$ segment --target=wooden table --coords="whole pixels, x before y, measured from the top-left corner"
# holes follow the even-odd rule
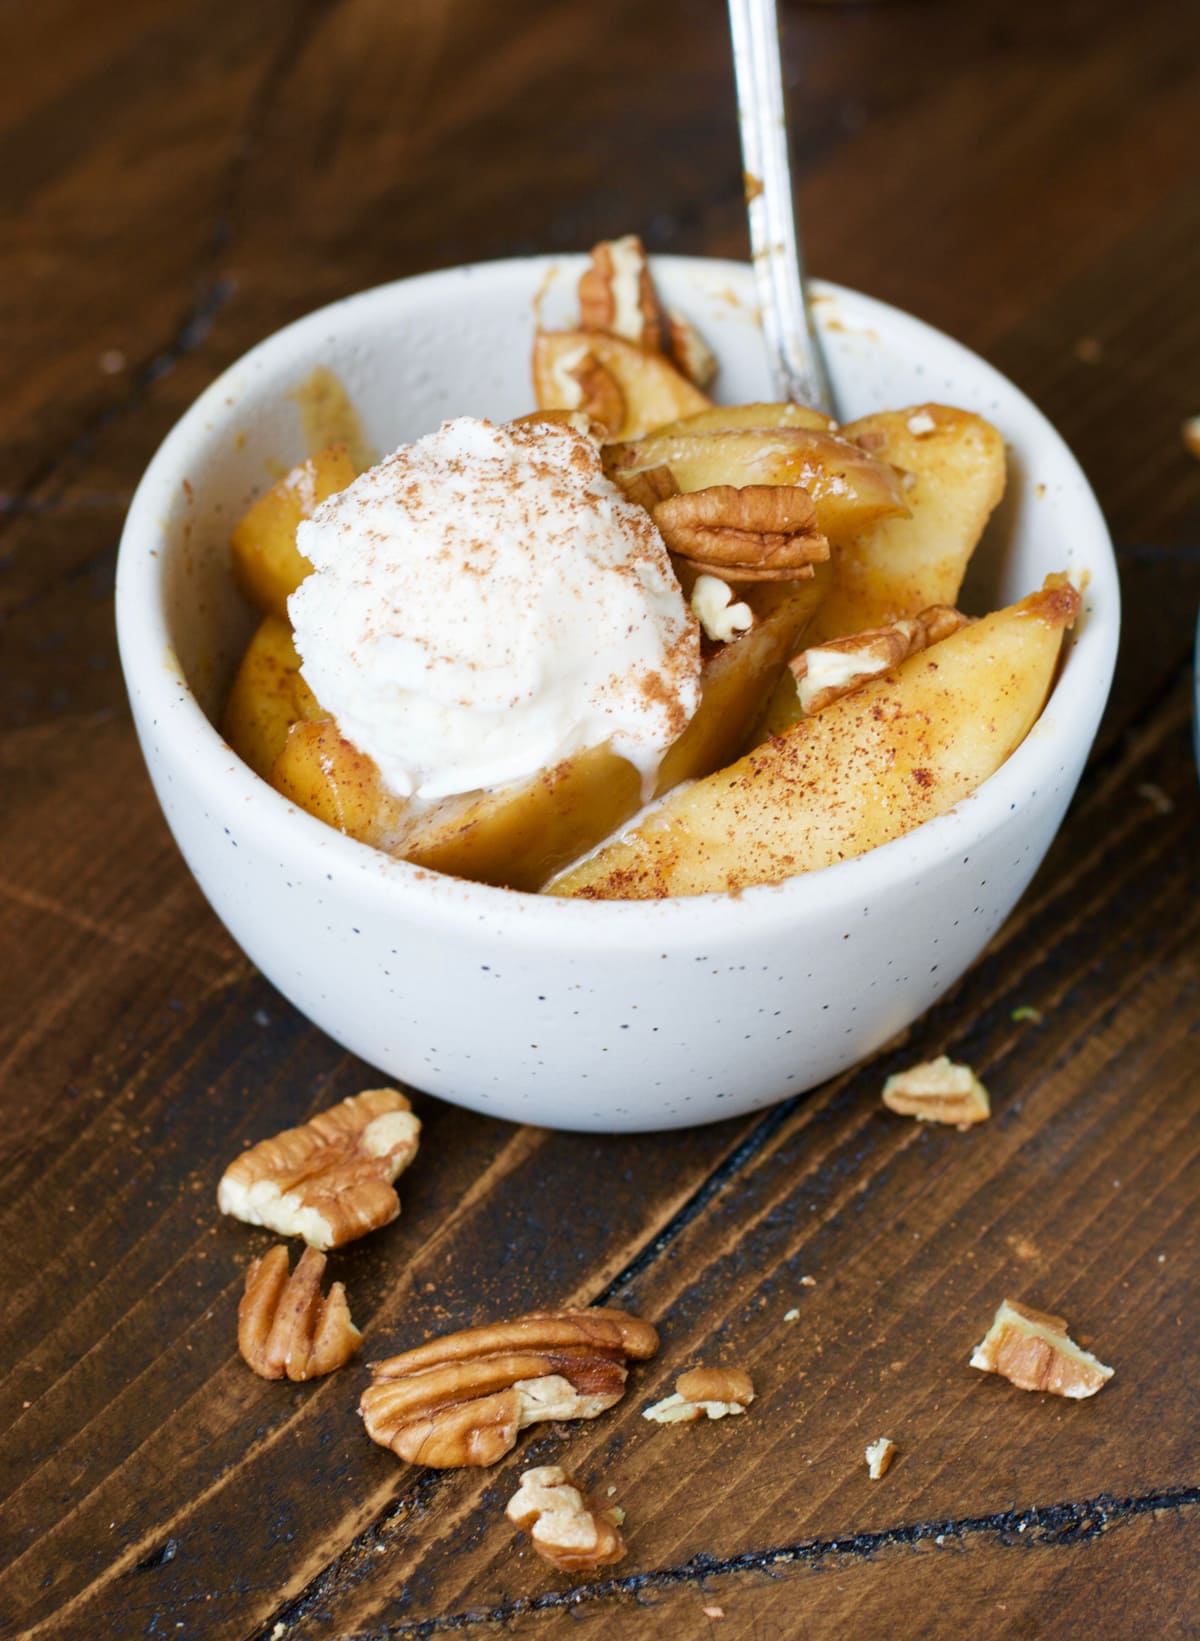
[[[1014,7],[1006,0],[788,7],[786,35],[801,201],[814,269],[912,310],[986,354],[1047,409],[1088,468],[1119,544],[1126,605],[1123,655],[1101,736],[1065,829],[1015,916],[968,976],[897,1048],[809,1095],[738,1123],[657,1137],[601,1138],[511,1128],[420,1097],[426,1139],[397,1223],[338,1258],[372,1350],[546,1302],[610,1300],[655,1320],[665,1342],[620,1408],[592,1424],[536,1434],[495,1471],[414,1471],[364,1440],[355,1410],[360,1367],[299,1388],[256,1380],[235,1355],[234,1316],[245,1260],[269,1238],[217,1217],[214,1182],[237,1149],[373,1080],[280,999],[233,945],[190,880],[154,803],[131,729],[111,631],[115,545],[134,482],[166,429],[227,361],[305,309],[372,283],[458,261],[561,248],[637,228],[657,250],[745,254],[741,183],[723,13],[718,1],[386,0],[45,0],[2,12],[2,632],[0,797],[4,1516],[0,1528],[0,1630],[51,1637],[560,1636],[1195,1635],[1198,1476],[1194,1254],[1200,991],[1189,649],[1200,589],[1199,465],[1182,449],[1180,419],[1200,409],[1200,13],[1169,0]],[[629,1558],[593,1580],[554,1575],[500,1516],[520,1467],[561,1457],[628,1511]],[[1056,1308],[1118,1373],[1099,1398],[1079,1405],[1023,1393],[965,1366],[1001,1295]],[[974,1064],[993,1089],[994,1120],[965,1136],[881,1115],[883,1074],[945,1050]],[[669,1431],[645,1425],[640,1409],[698,1359],[748,1366],[761,1394],[741,1420]],[[901,1450],[886,1479],[868,1481],[862,1450],[885,1432]]]

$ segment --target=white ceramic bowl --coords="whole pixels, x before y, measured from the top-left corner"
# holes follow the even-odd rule
[[[497,1116],[565,1128],[629,1131],[698,1123],[754,1109],[816,1084],[872,1051],[927,1008],[958,978],[1004,920],[1045,853],[1075,787],[1107,695],[1117,644],[1120,606],[1112,550],[1098,506],[1074,458],[1035,406],[978,357],[909,316],[846,290],[823,286],[818,305],[833,379],[844,416],[934,399],[982,412],[1002,429],[1011,447],[1010,492],[971,570],[977,607],[1022,596],[1056,569],[1086,572],[1085,614],[1042,720],[1008,763],[957,810],[866,856],[771,888],[654,903],[590,903],[517,894],[424,872],[349,840],[289,805],[235,757],[212,724],[254,618],[230,582],[227,535],[272,465],[305,455],[293,391],[317,364],[340,375],[379,450],[415,438],[455,413],[505,418],[530,408],[529,362],[534,298],[554,265],[548,313],[568,311],[581,259],[525,259],[449,270],[375,289],[317,312],[267,340],[213,383],[162,444],[135,495],[121,543],[117,588],[119,645],[142,749],[167,820],[204,893],[240,945],[291,1002],[340,1042],[393,1078]],[[697,322],[721,360],[720,397],[729,402],[770,397],[748,268],[737,264],[662,257],[654,267],[666,300]]]

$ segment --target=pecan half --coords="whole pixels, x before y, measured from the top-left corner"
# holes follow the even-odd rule
[[[618,1562],[627,1553],[624,1540],[612,1512],[594,1509],[570,1476],[558,1466],[542,1466],[523,1471],[519,1489],[507,1505],[505,1514],[514,1525],[527,1532],[537,1554],[564,1572],[584,1571]]]
[[[618,239],[598,243],[591,252],[591,263],[579,280],[580,327],[585,330],[609,332],[631,342],[648,352],[660,352],[663,338],[663,319],[643,244],[637,235],[628,235]]]
[[[308,1122],[249,1148],[226,1169],[218,1188],[219,1210],[251,1224],[266,1226],[280,1234],[300,1236],[313,1247],[322,1250],[337,1247],[396,1219],[401,1207],[393,1182],[417,1154],[420,1126],[405,1095],[387,1088],[362,1092],[321,1113]]]
[[[288,1248],[280,1244],[249,1265],[238,1313],[238,1348],[244,1360],[261,1378],[300,1381],[326,1374],[344,1365],[358,1349],[362,1336],[351,1320],[343,1283],[333,1282],[327,1296],[321,1296],[320,1283],[327,1263],[324,1255],[307,1247],[290,1276]]]
[[[1001,1375],[1019,1388],[1047,1392],[1075,1400],[1093,1396],[1113,1375],[1114,1370],[1074,1343],[1068,1336],[1066,1320],[1016,1301],[1005,1299],[997,1309],[991,1328],[970,1356],[971,1367]]]
[[[801,652],[788,663],[796,679],[801,707],[809,715],[819,712],[836,700],[859,689],[875,677],[968,624],[968,618],[950,606],[931,606],[913,617],[901,619],[889,625],[830,640]]]
[[[889,1077],[884,1084],[882,1099],[886,1107],[897,1114],[938,1123],[956,1125],[960,1130],[990,1118],[990,1102],[987,1090],[969,1066],[955,1063],[943,1055],[932,1061],[917,1065]]]
[[[812,577],[814,563],[829,558],[829,543],[817,527],[815,506],[808,492],[794,485],[716,486],[668,497],[652,506],[651,512],[669,549],[698,571],[741,580],[796,580]]]
[[[627,1374],[626,1358],[646,1359],[657,1351],[657,1334],[649,1324],[618,1310],[597,1308],[539,1312],[445,1336],[372,1366],[374,1381],[364,1392],[359,1406],[369,1437],[410,1462],[443,1468],[493,1464],[514,1446],[519,1430],[540,1421],[594,1417],[621,1399]]]
[[[701,1418],[719,1419],[728,1415],[741,1414],[754,1399],[755,1392],[749,1375],[740,1369],[698,1368],[684,1373],[676,1381],[676,1392],[644,1410],[643,1417],[657,1423],[692,1422]]]

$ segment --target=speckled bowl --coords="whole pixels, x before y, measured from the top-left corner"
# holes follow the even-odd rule
[[[751,1110],[815,1084],[872,1051],[923,1011],[958,978],[1007,916],[1048,847],[1076,784],[1107,694],[1118,640],[1119,600],[1112,549],[1094,496],[1064,443],[1030,401],[974,354],[908,316],[844,289],[820,287],[818,306],[833,378],[846,417],[934,398],[981,412],[1000,425],[1012,449],[1010,492],[971,569],[975,607],[1018,597],[1064,566],[1087,574],[1086,611],[1041,722],[1008,763],[957,810],[866,856],[771,888],[654,903],[585,903],[507,892],[421,871],[353,842],[292,807],[233,756],[212,723],[254,619],[229,578],[229,530],[274,465],[305,455],[293,390],[320,364],[342,377],[377,448],[389,449],[462,412],[504,418],[530,408],[529,355],[535,297],[552,271],[548,313],[568,311],[580,261],[534,258],[454,269],[372,290],[310,315],[261,344],[214,383],[163,442],[135,495],[122,539],[116,592],[120,648],[140,741],[165,817],[202,889],[237,941],[287,998],[332,1036],[394,1079],[494,1115],[568,1129],[635,1130],[699,1123]],[[730,403],[769,396],[748,268],[735,264],[664,257],[654,264],[666,299],[697,321],[721,360],[720,395]]]

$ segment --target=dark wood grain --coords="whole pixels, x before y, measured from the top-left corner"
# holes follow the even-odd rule
[[[0,13],[6,94],[0,107],[0,901],[0,1229],[7,1260],[0,1295],[0,1634],[312,1637],[490,1631],[746,1637],[852,1634],[1187,1634],[1197,1605],[1195,1226],[1200,929],[1188,657],[1200,586],[1200,468],[1181,447],[1179,420],[1200,408],[1200,192],[1195,183],[1200,21],[1168,0],[1016,9],[997,0],[784,8],[799,191],[814,269],[909,308],[984,352],[1042,404],[1078,452],[1110,518],[1122,565],[1126,636],[1105,724],[1069,820],[1017,913],[964,981],[896,1046],[814,1094],[749,1120],[693,1133],[620,1140],[515,1129],[423,1099],[426,1139],[395,1226],[334,1258],[373,1351],[539,1302],[609,1298],[653,1317],[664,1344],[620,1408],[593,1425],[537,1436],[493,1472],[441,1475],[408,1469],[365,1441],[354,1409],[362,1368],[300,1388],[253,1380],[232,1349],[240,1270],[268,1239],[217,1219],[215,1178],[239,1146],[364,1085],[370,1077],[272,992],[208,912],[160,820],[134,744],[112,641],[112,567],[124,507],[156,441],[215,373],[268,331],[321,302],[381,280],[461,260],[586,244],[637,227],[654,249],[745,254],[725,16],[721,4],[335,0],[124,0],[105,8],[51,0]],[[560,1455],[627,1509],[630,1556],[610,1575],[572,1585],[531,1556],[501,1518],[520,1467]],[[1118,1374],[1095,1402],[1075,1405],[1024,1395],[964,1365],[1005,1291],[1061,1311]],[[970,1135],[920,1129],[880,1112],[878,1086],[904,1059],[946,1051],[971,1061],[993,1088],[995,1119]],[[699,1359],[750,1366],[760,1398],[736,1423],[660,1431],[639,1411]],[[862,1447],[887,1432],[902,1452],[885,1480],[867,1481]]]

